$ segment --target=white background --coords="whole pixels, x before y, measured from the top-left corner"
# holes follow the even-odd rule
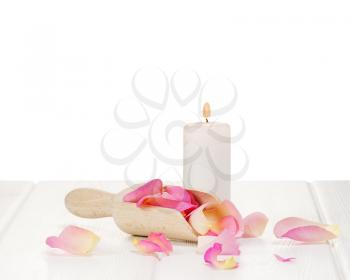
[[[247,130],[242,140],[237,144],[246,150],[250,159],[250,167],[243,179],[249,180],[278,179],[349,179],[350,151],[349,108],[350,78],[350,1],[320,0],[192,1],[85,1],[68,0],[54,1],[32,1],[2,0],[0,6],[0,180],[14,179],[44,180],[49,179],[119,179],[123,177],[123,167],[111,165],[101,156],[100,143],[105,132],[117,125],[112,112],[119,99],[133,97],[130,84],[133,73],[143,66],[161,67],[169,76],[178,69],[194,69],[205,79],[216,75],[229,77],[236,84],[239,96],[234,111],[244,118]],[[121,137],[117,144],[122,147],[130,141]],[[143,180],[141,171],[136,176]],[[179,131],[173,138],[182,136]],[[212,99],[219,99],[219,93]]]

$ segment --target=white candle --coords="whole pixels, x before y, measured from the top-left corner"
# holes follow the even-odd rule
[[[185,125],[184,130],[184,147],[183,151],[184,155],[183,170],[183,174],[184,186],[193,188],[213,193],[220,199],[230,199],[230,185],[231,181],[230,174],[231,170],[230,127],[227,123],[210,122],[207,118],[207,122],[194,123]],[[207,115],[205,106],[203,112],[205,119],[210,115],[210,108]]]

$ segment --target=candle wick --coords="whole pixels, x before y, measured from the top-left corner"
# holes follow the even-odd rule
[[[208,118],[206,118],[206,123],[208,123]]]

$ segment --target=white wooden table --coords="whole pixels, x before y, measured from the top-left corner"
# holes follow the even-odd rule
[[[311,184],[299,181],[269,182],[233,182],[232,199],[244,216],[253,211],[262,211],[271,219],[262,238],[241,240],[241,255],[238,259],[240,268],[229,271],[217,271],[205,265],[202,256],[195,253],[195,245],[190,243],[176,243],[173,254],[158,261],[154,258],[137,254],[130,241],[130,237],[119,230],[111,218],[90,220],[76,217],[66,211],[63,201],[67,192],[78,187],[91,187],[118,193],[124,186],[122,182],[59,182],[42,182],[35,184],[28,182],[0,182],[0,279],[32,280],[49,279],[115,279],[232,279],[315,279],[319,280],[350,279],[350,182],[342,181],[315,182]],[[276,239],[271,232],[276,221],[287,216],[297,216],[329,223],[338,223],[341,228],[341,234],[339,238],[326,244],[308,245],[296,245],[293,241]],[[70,224],[88,228],[100,235],[101,241],[91,256],[87,257],[72,256],[46,247],[45,240],[47,236],[59,234],[62,229]],[[280,263],[273,257],[274,252],[286,257],[296,257],[294,263]]]

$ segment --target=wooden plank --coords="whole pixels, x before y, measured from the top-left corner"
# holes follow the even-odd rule
[[[25,280],[58,279],[151,279],[155,262],[155,258],[148,258],[135,253],[128,236],[120,231],[115,225],[112,218],[94,219],[81,219],[70,214],[64,207],[64,198],[66,193],[77,187],[86,187],[99,188],[103,190],[117,192],[123,187],[123,183],[113,182],[42,182],[37,185],[22,207],[21,212],[16,215],[16,219],[13,221],[0,242],[0,263],[1,279],[21,279]],[[79,257],[67,255],[47,247],[45,241],[48,236],[59,234],[64,227],[71,224],[90,229],[101,236],[101,241],[91,257]]]
[[[33,185],[31,182],[21,181],[0,181],[0,214],[1,212],[0,219],[0,240],[2,235],[9,225],[25,200],[27,198],[33,187]]]
[[[335,254],[336,259],[341,271],[343,279],[350,279],[350,181],[317,181],[312,184],[316,200],[322,214],[322,218],[324,223],[340,225],[340,236],[335,240],[330,242],[331,247]]]
[[[307,182],[233,182],[232,199],[244,216],[256,210],[263,212],[271,219],[263,238],[244,240],[240,240],[242,253],[238,260],[241,268],[231,271],[216,271],[205,265],[201,255],[195,254],[195,246],[190,243],[176,243],[173,254],[158,261],[154,258],[142,256],[135,253],[128,236],[117,229],[112,219],[108,218],[91,220],[78,218],[70,214],[64,207],[63,199],[66,193],[77,187],[90,187],[118,193],[124,186],[119,182],[42,182],[37,185],[21,208],[0,241],[0,279],[99,279],[189,279],[235,279],[299,279],[339,279],[329,245],[328,244],[308,245],[300,245],[288,240],[277,240],[272,233],[273,226],[279,219],[289,216],[298,216],[313,220],[319,220],[319,214],[316,209]],[[84,227],[92,230],[103,238],[91,257],[75,257],[53,250],[45,245],[46,236],[59,234],[63,227],[70,224]],[[274,253],[297,258],[293,263],[278,263],[273,256]]]

